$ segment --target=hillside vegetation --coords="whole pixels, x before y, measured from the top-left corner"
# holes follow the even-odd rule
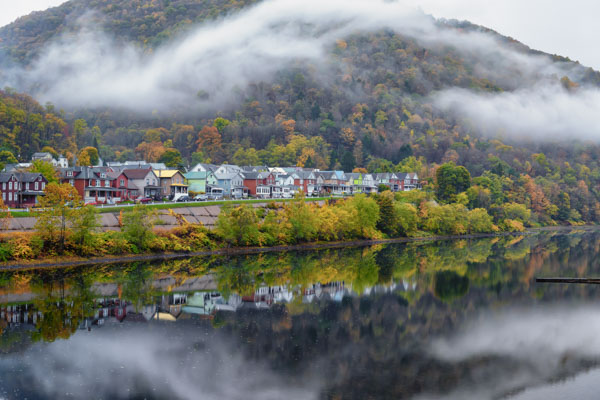
[[[203,161],[276,166],[293,165],[350,171],[360,167],[372,172],[395,171],[417,171],[420,177],[435,183],[438,166],[449,162],[466,167],[473,179],[463,192],[469,199],[457,199],[472,208],[485,208],[493,215],[496,208],[508,203],[525,204],[533,213],[531,224],[599,222],[600,218],[600,149],[596,143],[514,140],[500,131],[493,136],[485,135],[469,121],[432,105],[431,94],[443,89],[460,88],[482,93],[499,93],[533,85],[539,77],[509,68],[499,68],[491,73],[489,60],[447,45],[425,46],[413,38],[385,30],[357,33],[340,39],[329,50],[327,79],[309,62],[301,60],[278,72],[270,82],[256,81],[236,92],[237,101],[223,106],[218,111],[198,110],[192,113],[177,110],[142,114],[114,108],[60,110],[60,104],[41,105],[26,95],[8,89],[0,92],[0,147],[21,160],[28,160],[33,152],[45,148],[72,158],[87,146],[97,147],[104,161],[146,158],[149,162],[161,161],[175,167]],[[78,18],[88,18],[122,41],[135,43],[149,53],[161,45],[168,45],[195,24],[230,15],[257,1],[134,0],[72,0],[59,7],[24,17],[0,30],[0,46],[4,63],[29,64],[55,37],[76,32]],[[586,86],[599,86],[600,74],[559,56],[547,56],[551,60],[561,63],[569,73],[546,77],[566,92],[576,92]],[[488,32],[517,53],[536,56],[543,55],[514,40],[465,22],[436,21],[438,28],[456,32]],[[199,89],[198,97],[210,103],[210,94]],[[457,201],[455,192],[452,197],[441,201]]]

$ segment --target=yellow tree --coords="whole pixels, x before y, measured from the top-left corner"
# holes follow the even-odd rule
[[[76,189],[72,186],[68,184],[49,183],[45,190],[45,194],[40,201],[40,211],[37,212],[37,221],[35,226],[37,233],[42,239],[46,245],[58,242],[60,252],[64,252],[67,228],[77,220],[78,216],[78,209],[82,206],[82,201]]]

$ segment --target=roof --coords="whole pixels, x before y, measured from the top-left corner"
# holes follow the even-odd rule
[[[29,172],[31,173],[16,173],[14,174],[20,182],[35,182],[41,175],[43,179],[43,175],[41,173]]]
[[[240,176],[241,178],[241,174],[239,173],[226,173],[222,174],[215,174],[215,177],[219,180],[230,180],[234,178]]]
[[[8,182],[14,174],[12,173],[0,173],[0,182]]]
[[[123,174],[129,179],[144,179],[147,175],[148,173],[152,171],[152,170],[148,168],[149,169],[127,169],[123,170]]]
[[[184,177],[189,180],[200,179],[206,179],[210,171],[196,171],[192,172],[188,172],[184,174]]]
[[[155,171],[157,176],[160,178],[171,178],[181,171],[177,170],[172,170],[160,169],[162,170],[157,170]]]

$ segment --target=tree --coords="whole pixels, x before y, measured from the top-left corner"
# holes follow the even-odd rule
[[[258,219],[255,208],[246,204],[238,207],[224,207],[221,212],[218,218],[216,232],[223,237],[226,242],[233,245],[242,246],[261,245],[260,234],[258,226]]]
[[[48,181],[48,183],[58,183],[58,172],[52,164],[52,163],[42,160],[34,160],[29,170],[28,168],[29,172],[41,173]]]
[[[135,253],[141,252],[149,248],[151,242],[155,236],[153,229],[155,222],[155,213],[149,208],[143,205],[135,205],[131,211],[124,213],[123,218],[123,225],[121,229],[125,237],[132,246],[132,251]]]
[[[168,167],[175,168],[179,168],[183,166],[183,160],[180,152],[174,148],[170,148],[165,150],[165,152],[159,157],[158,162],[164,163]]]
[[[136,147],[135,152],[144,160],[148,162],[158,162],[158,161],[166,151],[165,146],[160,142],[142,142]]]
[[[84,205],[74,212],[72,223],[72,236],[75,243],[79,248],[80,253],[85,254],[92,254],[97,250],[94,248],[95,240],[95,232],[100,225],[98,221],[98,209],[91,205]]]
[[[379,207],[379,218],[376,225],[377,229],[387,235],[392,236],[396,234],[397,226],[396,216],[394,206],[394,196],[392,192],[386,191],[376,196],[375,199]]]
[[[3,150],[1,151],[0,152],[0,163],[4,165],[9,164],[14,164],[18,163],[18,161],[11,151]]]
[[[197,146],[197,151],[214,157],[214,155],[219,153],[222,149],[222,139],[221,135],[216,127],[204,126],[198,134],[198,138],[196,142]]]
[[[226,127],[230,125],[231,123],[230,121],[224,118],[220,117],[219,117],[214,120],[213,125],[218,131],[222,135]]]
[[[90,166],[97,165],[99,161],[99,155],[98,150],[94,147],[89,146],[84,148],[79,152],[78,156],[78,166]]]
[[[68,184],[63,184],[51,183],[46,186],[45,194],[40,201],[40,211],[37,212],[37,221],[35,226],[37,233],[42,239],[45,245],[57,243],[59,252],[62,253],[65,248],[65,241],[67,229],[72,226],[78,217],[78,207],[80,207],[82,202],[77,190],[72,186]]]
[[[570,219],[571,205],[570,198],[569,194],[565,192],[561,192],[558,197],[557,207],[558,206],[557,218],[562,221],[566,221]]]
[[[436,172],[436,195],[440,201],[447,202],[451,202],[455,200],[457,194],[465,191],[471,186],[471,179],[470,174],[467,169],[462,166],[457,166],[452,162],[441,165]]]

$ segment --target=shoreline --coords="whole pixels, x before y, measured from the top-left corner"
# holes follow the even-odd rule
[[[311,250],[332,249],[348,247],[363,247],[381,244],[387,244],[450,240],[471,239],[513,236],[525,236],[547,231],[598,230],[600,227],[592,225],[584,225],[582,226],[557,226],[527,229],[523,232],[508,232],[479,234],[414,237],[370,240],[341,241],[331,242],[317,242],[292,245],[265,247],[234,247],[196,252],[168,253],[152,253],[136,255],[125,255],[117,257],[78,258],[72,257],[57,258],[56,260],[49,259],[33,260],[18,263],[12,262],[0,265],[0,271],[15,271],[33,269],[43,269],[73,267],[103,264],[112,264],[142,261],[162,261],[194,257],[219,255],[224,256],[229,256],[305,250]]]

